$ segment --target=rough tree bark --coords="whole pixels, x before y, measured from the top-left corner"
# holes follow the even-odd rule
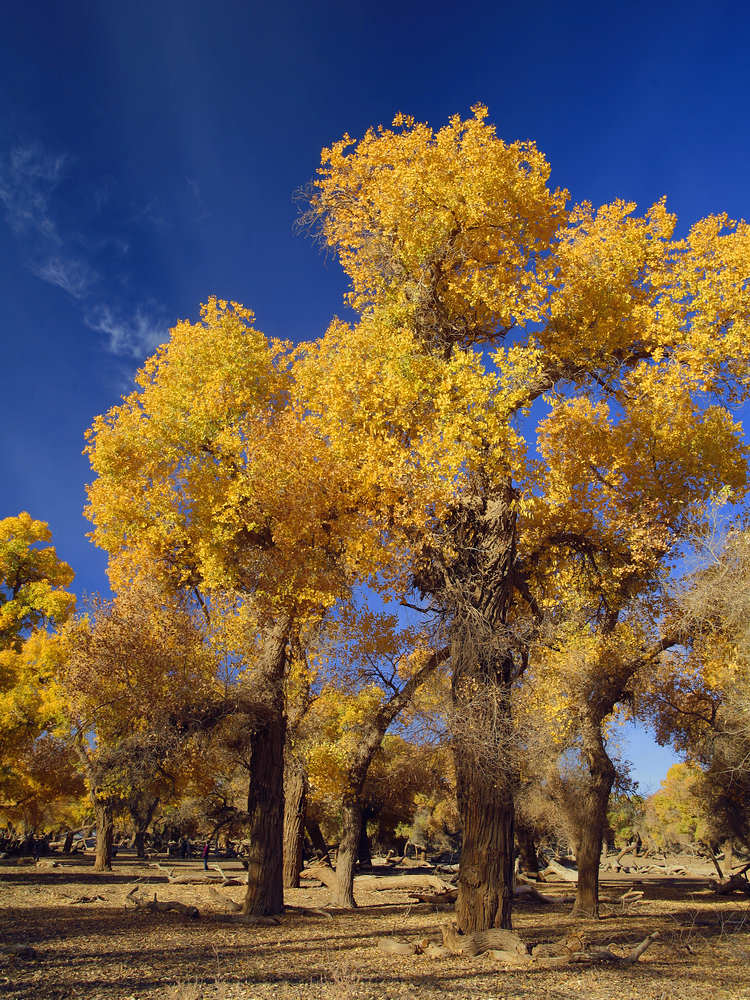
[[[283,912],[283,872],[284,756],[286,721],[284,707],[283,684],[287,658],[287,647],[290,625],[290,617],[284,616],[265,629],[258,658],[256,718],[250,740],[251,752],[251,777],[248,798],[248,838],[249,842],[247,887],[242,914],[258,916],[277,914]]]
[[[143,828],[135,830],[134,841],[136,856],[141,859],[146,858],[145,839],[147,830]]]
[[[370,867],[372,864],[372,854],[370,838],[367,831],[367,826],[368,820],[372,818],[372,810],[365,808],[363,810],[357,853],[357,859],[360,867]]]
[[[332,896],[333,905],[353,909],[356,905],[354,898],[353,887],[354,871],[357,859],[360,834],[362,823],[362,807],[358,792],[351,791],[342,802],[342,813],[341,817],[342,829],[338,849],[336,868],[336,886]]]
[[[513,890],[514,838],[514,803],[509,783],[499,784],[489,773],[458,751],[455,755],[459,814],[463,832],[462,848],[460,857],[456,919],[461,930],[466,933],[497,927],[509,929],[511,925]]]
[[[299,875],[303,865],[303,847],[305,824],[307,789],[306,776],[302,762],[289,753],[288,748],[284,766],[284,833],[283,856],[283,888],[298,888],[300,883]]]
[[[666,635],[653,643],[638,656],[620,664],[616,671],[602,663],[591,687],[582,689],[579,696],[579,730],[582,741],[584,792],[574,804],[573,812],[578,830],[577,856],[578,888],[572,914],[585,918],[597,918],[599,914],[598,883],[602,847],[607,825],[606,815],[609,797],[616,775],[615,768],[606,751],[603,733],[603,721],[612,711],[616,705],[627,697],[630,684],[637,671],[656,660],[663,652],[680,641],[679,635]],[[613,629],[618,619],[617,613],[610,616],[609,630]]]
[[[314,850],[318,852],[326,863],[330,863],[330,859],[328,853],[328,848],[320,826],[319,820],[310,816],[306,816],[305,821],[305,829],[311,841]]]
[[[597,919],[599,915],[599,873],[601,854],[607,819],[607,810],[611,789],[616,776],[615,769],[605,749],[600,725],[583,723],[583,755],[586,771],[585,789],[579,808],[584,821],[577,832],[577,843],[576,856],[578,872],[577,893],[572,912],[576,917]]]
[[[516,821],[516,837],[518,842],[519,852],[519,866],[521,871],[529,875],[538,876],[539,872],[539,866],[537,850],[533,829],[527,823]]]
[[[415,576],[417,587],[433,596],[447,613],[451,629],[452,696],[454,717],[453,745],[456,768],[458,806],[463,835],[456,909],[457,925],[466,933],[495,927],[510,928],[513,892],[515,774],[510,749],[512,726],[510,691],[518,671],[508,641],[507,621],[514,597],[514,568],[516,552],[516,494],[509,482],[490,496],[487,484],[480,484],[476,495],[467,499],[444,526],[455,556],[448,564],[438,548],[432,549],[432,564],[425,577]]]
[[[98,798],[94,795],[93,800],[96,823],[96,846],[94,870],[99,872],[112,870],[114,827],[113,809],[109,802]]]
[[[138,858],[145,858],[145,837],[149,826],[160,801],[159,796],[151,796],[135,790],[128,803],[128,809],[135,829],[134,846]]]

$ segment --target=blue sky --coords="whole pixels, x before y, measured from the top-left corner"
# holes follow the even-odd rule
[[[370,124],[389,123],[398,109],[437,125],[481,99],[504,139],[535,139],[552,163],[552,182],[596,203],[622,196],[646,206],[665,194],[683,229],[710,211],[748,217],[750,75],[746,53],[750,14],[742,3],[463,3],[345,3],[165,1],[36,3],[6,9],[0,46],[0,289],[4,306],[0,382],[5,418],[0,425],[0,517],[25,509],[50,523],[60,553],[76,569],[78,592],[104,588],[104,556],[88,543],[82,510],[89,465],[81,454],[84,429],[128,389],[134,370],[178,317],[196,317],[198,304],[213,293],[249,304],[265,332],[298,340],[317,336],[341,305],[344,282],[338,267],[295,231],[293,193],[313,176],[321,148],[347,131],[356,136]],[[635,740],[646,755],[640,772],[646,777],[666,770],[649,745]]]

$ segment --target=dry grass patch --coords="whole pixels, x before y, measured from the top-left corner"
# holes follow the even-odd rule
[[[699,880],[620,879],[604,885],[604,919],[583,925],[589,940],[621,954],[655,930],[661,937],[633,967],[570,967],[560,970],[508,969],[487,957],[451,956],[434,961],[422,955],[389,955],[377,947],[378,938],[392,934],[413,941],[441,939],[439,925],[446,912],[423,904],[409,905],[401,891],[364,893],[358,911],[334,916],[287,914],[276,927],[233,924],[202,886],[169,886],[160,874],[125,859],[111,875],[95,875],[87,864],[64,863],[59,869],[42,871],[5,864],[0,870],[0,943],[32,945],[35,959],[0,955],[0,994],[12,1000],[241,1000],[445,1000],[614,1000],[746,1000],[750,995],[750,916],[745,900],[714,897]],[[523,904],[516,909],[515,928],[528,945],[552,941],[582,926],[570,919],[567,903]],[[197,906],[202,916],[196,921],[177,913],[126,908],[125,900],[139,877],[145,892]],[[287,902],[300,906],[323,907],[328,899],[326,889],[290,890]],[[617,900],[627,888],[645,893],[637,904],[624,908]],[[546,886],[552,896],[570,892],[569,886]],[[242,889],[222,890],[237,900]]]

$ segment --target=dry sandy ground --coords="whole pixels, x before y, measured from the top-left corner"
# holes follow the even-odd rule
[[[372,892],[359,895],[360,908],[355,913],[333,916],[288,914],[275,926],[240,926],[222,919],[203,886],[168,887],[162,874],[129,859],[118,859],[113,874],[95,875],[89,863],[64,861],[59,868],[47,871],[0,861],[0,945],[21,943],[34,946],[36,958],[0,956],[0,996],[13,1000],[142,1000],[159,997],[168,1000],[292,1000],[380,1000],[385,998],[515,1000],[742,1000],[750,999],[750,911],[745,898],[717,899],[706,887],[706,878],[613,877],[602,886],[604,919],[584,925],[591,941],[625,948],[658,929],[660,938],[633,967],[572,967],[562,970],[507,970],[487,957],[461,957],[435,962],[422,956],[398,957],[385,954],[377,948],[377,938],[395,933],[414,940],[439,936],[439,922],[446,915],[427,905],[409,905],[406,892]],[[515,911],[514,926],[528,944],[557,939],[574,927],[562,898],[571,887],[554,883],[544,889],[561,900],[551,905],[520,903]],[[125,898],[139,876],[145,891],[197,905],[202,915],[197,921],[175,913],[154,913],[125,907]],[[326,889],[290,890],[286,902],[304,906],[325,906]],[[624,914],[614,900],[634,884],[646,894],[640,903]],[[239,900],[241,886],[222,891]]]

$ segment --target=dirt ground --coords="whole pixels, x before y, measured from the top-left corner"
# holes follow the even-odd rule
[[[707,889],[708,870],[679,879],[648,876],[607,875],[602,887],[603,920],[583,924],[590,941],[623,951],[656,930],[660,937],[635,966],[510,970],[485,956],[434,961],[419,955],[405,957],[386,954],[376,946],[379,937],[396,934],[411,940],[439,937],[439,924],[447,910],[409,902],[405,891],[358,893],[359,909],[349,915],[286,914],[277,926],[242,926],[225,919],[204,886],[169,886],[163,873],[130,857],[118,857],[112,874],[94,874],[90,860],[63,860],[54,870],[0,860],[0,945],[23,944],[34,948],[34,957],[0,954],[0,996],[12,1000],[144,1000],[149,997],[170,1000],[302,1000],[435,1000],[441,998],[500,1000],[746,1000],[750,997],[750,906],[745,898],[718,899]],[[528,945],[559,938],[577,925],[569,918],[571,885],[548,883],[542,890],[556,899],[552,904],[519,902],[513,925]],[[198,906],[200,918],[134,909],[124,904],[137,879],[144,892]],[[324,887],[288,891],[287,904],[324,907],[329,895]],[[629,887],[643,890],[644,898],[626,913],[616,901]],[[174,869],[199,871],[200,863],[176,862]],[[221,894],[240,900],[242,887],[220,889]],[[240,873],[237,863],[225,863],[227,873]]]

